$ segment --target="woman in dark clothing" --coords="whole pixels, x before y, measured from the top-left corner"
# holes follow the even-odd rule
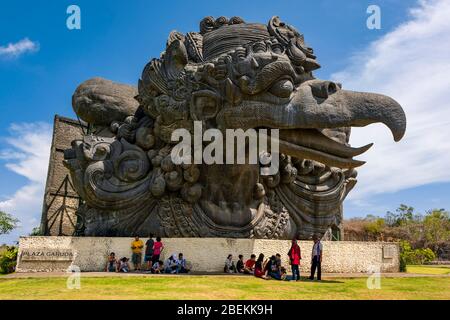
[[[265,269],[268,275],[271,278],[278,280],[281,280],[281,270],[279,270],[279,267],[277,263],[277,259],[275,255],[272,255],[269,260],[265,267]]]

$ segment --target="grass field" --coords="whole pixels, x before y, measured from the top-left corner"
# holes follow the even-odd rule
[[[442,266],[436,265],[438,266],[424,265],[408,265],[407,268],[407,273],[422,274],[443,275],[450,274],[450,266]]]
[[[295,282],[268,280],[263,280],[252,277],[230,276],[131,276],[129,277],[81,277],[81,289],[67,289],[65,277],[41,278],[10,278],[0,277],[0,299],[262,299],[411,299],[450,299],[450,277],[413,277],[381,278],[381,289],[368,289],[366,284],[367,278],[332,278],[318,282],[303,281]]]

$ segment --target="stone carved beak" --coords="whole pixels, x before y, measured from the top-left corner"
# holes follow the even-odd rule
[[[406,116],[400,105],[393,99],[380,94],[342,90],[340,85],[330,81],[315,80],[303,82],[294,93],[289,102],[281,106],[267,105],[248,105],[243,108],[236,108],[225,110],[223,119],[228,123],[239,123],[243,128],[258,127],[276,128],[280,129],[280,152],[299,158],[315,160],[330,166],[342,168],[352,168],[360,166],[366,162],[351,159],[352,157],[361,154],[369,149],[373,145],[371,144],[358,148],[352,148],[344,142],[331,139],[317,129],[329,129],[347,127],[361,127],[374,123],[383,123],[391,130],[394,140],[398,141],[404,136],[406,128]]]
[[[380,122],[386,125],[391,131],[395,141],[399,141],[404,135],[406,128],[406,116],[401,106],[393,99],[384,95],[372,93],[349,91],[340,89],[340,85],[330,81],[314,80],[306,82],[300,86],[299,91],[292,101],[292,106],[300,106],[300,108],[293,108],[301,112],[296,118],[294,122],[303,128],[321,128],[352,127],[362,127],[374,123]]]

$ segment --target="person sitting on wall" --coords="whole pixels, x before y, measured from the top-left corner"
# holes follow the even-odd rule
[[[267,279],[264,264],[264,254],[260,253],[260,254],[258,257],[258,258],[255,263],[254,276],[259,278],[266,279]]]
[[[236,272],[235,264],[234,263],[232,254],[229,254],[227,257],[226,261],[225,259],[224,272],[227,273],[231,273]]]
[[[250,259],[249,259],[245,262],[244,269],[244,273],[247,274],[253,274],[254,270],[254,268],[256,261],[256,256],[255,254],[251,254]]]
[[[147,266],[147,270],[151,271],[150,270],[152,267],[153,249],[154,245],[153,234],[150,233],[149,238],[146,242],[146,246],[144,258],[144,262],[146,262]]]
[[[129,259],[125,257],[124,257],[119,260],[119,265],[118,272],[122,272],[127,273],[130,271],[130,266],[128,262]]]
[[[169,274],[173,274],[177,273],[177,258],[176,254],[172,254],[174,255],[169,256],[168,260],[167,258],[164,264],[164,272]]]
[[[142,250],[144,246],[144,243],[139,238],[139,236],[135,236],[134,242],[133,240],[131,244],[132,254],[132,261],[134,268],[135,272],[141,270],[142,256]]]
[[[115,256],[115,253],[113,252],[112,251],[108,257],[108,258],[105,270],[107,272],[117,272],[118,270],[118,262]]]
[[[243,273],[244,271],[244,266],[243,255],[241,254],[237,257],[239,258],[236,264],[236,271],[239,273]]]
[[[183,253],[179,253],[177,263],[177,273],[187,273],[191,270],[187,267],[187,262],[185,258],[183,257]]]

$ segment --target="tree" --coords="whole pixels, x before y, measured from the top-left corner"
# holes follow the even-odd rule
[[[400,204],[400,205],[395,211],[395,213],[388,211],[386,214],[385,220],[387,225],[392,227],[401,225],[418,219],[420,215],[415,215],[414,212],[414,208],[410,206],[404,204]]]
[[[32,236],[41,236],[43,235],[41,231],[41,228],[39,227],[34,227],[29,235]]]
[[[4,234],[8,234],[10,232],[18,226],[19,220],[13,217],[13,216],[2,211],[0,211],[0,235]]]
[[[382,236],[381,237],[383,238],[382,233],[383,235],[383,231],[385,224],[385,222],[383,218],[377,217],[371,217],[368,219],[366,218],[367,221],[364,227],[365,231],[370,234],[371,234],[376,237]]]
[[[423,223],[423,231],[424,243],[426,247],[432,248],[434,252],[438,252],[440,246],[446,242],[450,241],[450,213],[442,209],[434,209],[427,212],[424,218]]]

